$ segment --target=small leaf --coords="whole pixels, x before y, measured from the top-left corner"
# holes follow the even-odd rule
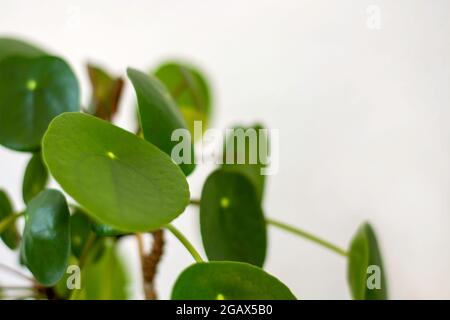
[[[118,105],[122,92],[124,82],[122,78],[115,78],[102,69],[89,63],[87,67],[92,90],[90,109],[90,113],[104,120],[111,121],[112,118],[118,110]]]
[[[349,253],[348,266],[348,279],[352,295],[355,300],[386,300],[388,297],[385,271],[383,267],[381,255],[375,234],[372,228],[368,223],[364,223],[358,230],[351,242]]]
[[[121,231],[108,225],[100,223],[94,223],[92,226],[92,230],[99,236],[108,237],[112,237],[122,235],[128,233],[124,231]]]
[[[233,128],[233,134],[230,134],[227,138],[224,145],[223,162],[222,168],[225,170],[235,171],[240,172],[249,178],[256,188],[258,198],[262,201],[265,183],[265,175],[262,175],[261,170],[266,166],[260,157],[263,155],[268,155],[268,137],[267,133],[262,126],[258,124],[250,127],[237,126]]]
[[[45,286],[52,286],[56,284],[65,273],[68,263],[70,252],[70,238],[69,211],[66,200],[60,191],[48,189],[43,191],[36,197],[29,202],[26,211],[26,219],[23,242],[26,265],[36,278],[38,282]]]
[[[41,153],[37,151],[31,158],[27,166],[24,177],[23,181],[22,192],[24,202],[27,203],[44,189],[47,184],[48,178],[48,171],[43,162]]]
[[[41,140],[51,120],[56,116],[65,111],[75,111],[79,109],[79,90],[77,81],[69,66],[62,60],[55,57],[46,56],[35,58],[11,57],[0,61],[0,144],[17,151],[35,151],[40,148]]]
[[[33,57],[37,57],[42,56],[47,54],[44,51],[31,44],[18,39],[2,37],[0,40],[0,61],[8,57],[14,56]]]
[[[210,175],[204,185],[202,192],[200,206],[200,222],[203,244],[207,255],[210,260],[226,260],[246,262],[259,266],[263,265],[266,253],[267,240],[266,235],[266,225],[262,209],[254,187],[247,177],[238,172],[218,170]]]
[[[179,62],[167,62],[159,66],[155,72],[155,75],[167,88],[180,109],[183,115],[189,129],[192,135],[194,134],[194,121],[202,121],[203,129],[207,127],[211,113],[211,100],[209,87],[205,78],[195,67]]]
[[[72,254],[79,259],[83,251],[91,233],[91,221],[84,212],[80,208],[76,208],[72,214],[70,218],[71,242]]]
[[[8,228],[1,233],[1,238],[8,247],[13,250],[17,248],[19,244],[20,238],[19,234],[18,234],[16,222],[14,221]],[[7,218],[13,216],[14,212],[11,202],[6,192],[0,189],[0,222]]]
[[[176,141],[172,141],[172,133],[177,129],[186,129],[186,124],[180,111],[167,90],[154,76],[149,76],[137,70],[129,68],[127,72],[136,92],[138,103],[141,126],[145,140],[152,143],[167,154],[171,156],[173,148],[181,142]],[[194,148],[191,140],[189,138],[187,150],[191,154],[187,156],[189,163],[181,163],[180,166],[185,175],[189,175],[195,168],[194,157]]]
[[[86,261],[86,264],[82,271],[81,290],[74,291],[71,299],[78,300],[124,300],[129,298],[128,285],[129,287],[129,277],[127,276],[125,266],[118,255],[115,243],[110,239],[106,239],[97,242],[90,252]]]
[[[192,265],[183,271],[177,280],[172,291],[172,299],[175,300],[295,300],[296,298],[286,286],[276,278],[257,267],[245,263],[233,262],[209,262],[207,263],[199,263]]]
[[[150,143],[126,131],[98,118],[80,113],[65,113],[57,118],[51,123],[43,141],[43,155],[51,174],[67,193],[71,196],[97,221],[118,229],[131,232],[156,230],[167,224],[183,212],[189,201],[189,188],[185,177],[182,172],[167,155]]]

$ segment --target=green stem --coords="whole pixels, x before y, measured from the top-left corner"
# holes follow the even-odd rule
[[[327,241],[320,238],[300,229],[281,222],[270,219],[266,219],[266,222],[271,225],[275,226],[279,228],[292,233],[309,240],[330,250],[342,256],[347,257],[348,253],[344,250]]]
[[[0,222],[0,234],[1,234],[13,223],[20,217],[25,214],[24,213],[24,212],[16,214],[11,214],[1,221]]]
[[[204,261],[198,252],[182,233],[176,228],[173,225],[169,224],[164,227],[169,230],[183,245],[189,252],[192,256],[196,262],[204,262]]]
[[[195,205],[200,205],[200,200],[198,199],[190,199],[190,204]]]

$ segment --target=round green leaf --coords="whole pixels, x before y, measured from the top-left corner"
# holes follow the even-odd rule
[[[129,68],[127,72],[136,92],[137,97],[142,131],[145,139],[152,143],[167,154],[171,155],[175,146],[183,141],[172,141],[172,133],[177,129],[186,129],[187,127],[182,115],[176,104],[165,87],[153,76],[147,75],[137,70]],[[186,143],[186,150],[191,154],[185,157],[189,159],[186,163],[181,163],[180,167],[187,176],[195,169],[194,152],[193,144],[190,138]]]
[[[0,234],[1,238],[6,245],[11,249],[15,249],[19,246],[20,237],[17,230],[17,226],[15,222],[14,222],[5,230]],[[0,222],[1,222],[10,217],[14,214],[14,211],[10,200],[6,192],[0,189]]]
[[[26,265],[36,278],[39,283],[46,286],[52,286],[56,284],[63,275],[67,267],[70,254],[70,229],[69,220],[70,214],[66,200],[62,193],[56,190],[48,189],[42,192],[36,197],[29,202],[26,211],[26,220],[23,239],[24,253]]]
[[[71,241],[71,245],[72,253],[75,257],[80,258],[83,251],[91,233],[91,222],[87,215],[79,208],[75,208],[70,218]]]
[[[32,44],[25,42],[21,40],[12,38],[2,37],[0,40],[0,61],[8,57],[13,56],[36,57],[46,55],[46,53]]]
[[[263,197],[265,182],[265,176],[260,171],[266,166],[261,159],[261,155],[268,155],[268,136],[263,126],[257,124],[250,127],[237,126],[233,128],[233,133],[228,136],[224,144],[223,159],[222,169],[227,170],[240,172],[250,179],[255,187],[259,199],[262,201]]]
[[[233,262],[210,262],[208,263],[199,263],[192,265],[183,271],[177,280],[172,291],[172,299],[175,300],[295,300],[296,298],[286,286],[276,278],[257,267],[245,263]]]
[[[203,244],[207,255],[210,260],[226,260],[246,262],[259,266],[263,265],[266,253],[267,240],[266,235],[266,224],[261,206],[253,185],[245,176],[238,172],[218,170],[210,175],[204,185],[202,192],[200,206],[200,222]]]
[[[364,223],[358,230],[351,242],[348,261],[348,279],[352,295],[355,300],[386,300],[388,296],[385,272],[382,261],[381,255],[375,234],[372,228],[368,223]]]
[[[211,113],[211,104],[210,91],[205,77],[194,67],[184,63],[176,62],[166,62],[159,66],[155,72],[155,76],[165,85],[180,109],[183,115],[191,134],[194,134],[194,121],[202,121],[203,128],[207,127]]]
[[[23,181],[22,192],[24,202],[27,203],[44,189],[47,184],[48,178],[48,171],[43,162],[41,153],[37,151],[31,158],[26,168],[26,169]]]
[[[51,174],[67,193],[73,197],[95,220],[120,230],[133,232],[140,231],[148,231],[160,228],[170,222],[184,211],[189,202],[189,188],[185,177],[179,167],[175,165],[167,155],[150,143],[126,131],[98,118],[83,113],[65,113],[52,121],[43,141],[43,155]]]
[[[46,56],[37,58],[11,57],[0,61],[0,143],[9,148],[20,151],[34,151],[40,148],[41,140],[51,120],[56,116],[65,111],[75,111],[79,109],[79,90],[76,78],[69,66],[62,60],[55,57]]]

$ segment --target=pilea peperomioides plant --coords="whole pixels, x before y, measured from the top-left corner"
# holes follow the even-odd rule
[[[209,87],[205,78],[197,69],[185,63],[173,62],[164,63],[153,72],[146,73],[130,68],[126,73],[136,93],[139,119],[136,133],[127,132],[111,123],[119,107],[124,80],[92,65],[87,66],[92,89],[92,98],[88,109],[81,112],[79,86],[76,76],[65,61],[18,39],[0,38],[0,143],[9,149],[30,153],[30,160],[24,173],[23,186],[24,209],[16,212],[5,190],[0,191],[0,234],[3,241],[11,250],[20,250],[20,263],[28,268],[32,275],[30,287],[25,289],[24,298],[73,299],[125,299],[130,297],[126,289],[129,279],[124,265],[116,251],[117,243],[125,236],[135,236],[140,248],[145,296],[149,299],[156,298],[154,280],[164,241],[164,230],[171,232],[184,245],[196,262],[182,272],[173,286],[172,299],[297,299],[288,287],[263,269],[267,251],[267,226],[271,225],[314,242],[348,259],[348,280],[353,299],[387,299],[386,278],[375,234],[371,226],[365,222],[357,231],[347,251],[304,231],[266,217],[262,205],[265,181],[261,171],[265,166],[259,158],[254,162],[250,161],[251,146],[250,138],[239,145],[232,134],[225,139],[222,164],[206,179],[200,199],[191,199],[187,177],[195,170],[194,137],[186,142],[182,164],[175,160],[172,154],[179,141],[173,139],[174,131],[181,129],[194,133],[195,121],[201,121],[204,127],[211,124],[212,102]],[[208,260],[204,259],[180,231],[171,224],[190,205],[199,207],[201,237]],[[258,151],[268,146],[269,138],[259,125],[255,125]],[[142,233],[151,233],[154,238],[152,251],[146,254],[142,244]],[[56,180],[63,190],[46,189],[49,176]],[[6,298],[15,297],[6,285],[0,287],[0,294]],[[18,219],[25,219],[25,228],[19,233]],[[20,273],[1,263],[2,271]],[[79,278],[73,277],[72,270],[81,271]],[[236,130],[246,131],[246,127],[236,126]]]

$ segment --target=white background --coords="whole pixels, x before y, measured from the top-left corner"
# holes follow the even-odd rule
[[[0,33],[26,37],[67,58],[81,80],[84,105],[88,102],[89,93],[84,65],[88,60],[100,63],[114,72],[123,74],[127,65],[147,70],[168,58],[179,57],[196,63],[207,73],[213,85],[215,105],[214,127],[222,129],[233,124],[260,121],[281,132],[280,173],[269,178],[264,207],[266,214],[302,227],[345,247],[361,222],[367,219],[375,226],[383,252],[392,298],[450,298],[450,125],[450,2],[443,0],[368,1],[364,0],[218,1],[133,0],[129,1],[38,1],[0,0]],[[350,298],[346,280],[346,264],[343,258],[293,236],[271,229],[267,270],[282,279],[299,298]],[[193,261],[175,239],[170,236],[157,279],[160,296],[167,299],[177,274]],[[12,193],[18,209],[23,208],[20,193],[22,175],[28,156],[0,148],[0,186]],[[174,223],[201,249],[196,208],[190,208]],[[132,130],[134,91],[128,82],[118,124]],[[199,196],[203,182],[213,167],[197,168],[190,180],[192,195]],[[366,26],[368,5],[378,5],[381,10],[381,30],[371,30]],[[121,248],[137,279],[135,243],[130,238]],[[13,266],[17,258],[0,245],[0,261]],[[0,281],[4,284],[21,283],[17,279],[0,270]]]

